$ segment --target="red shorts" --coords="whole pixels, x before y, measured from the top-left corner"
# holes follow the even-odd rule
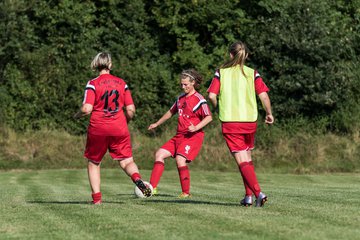
[[[254,149],[255,136],[255,132],[253,133],[244,134],[238,133],[223,133],[223,136],[225,140],[230,151],[233,152],[246,151]]]
[[[116,160],[120,160],[132,157],[132,151],[130,134],[122,136],[102,136],[90,134],[88,132],[87,137],[87,141],[84,156],[85,157],[95,163],[100,163],[103,157],[108,149],[112,158]]]
[[[180,155],[187,159],[185,161],[189,162],[193,161],[196,157],[200,151],[201,149],[204,137],[204,133],[202,132],[198,132],[194,134],[178,134],[176,135],[163,145],[161,148],[166,150],[170,152],[172,156],[172,157],[176,157],[176,155]]]

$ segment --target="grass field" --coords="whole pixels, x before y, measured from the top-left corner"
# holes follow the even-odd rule
[[[1,193],[0,198],[0,239],[248,239],[359,239],[360,231],[358,227],[360,220],[360,174],[305,175],[258,174],[260,184],[269,197],[269,203],[263,208],[241,208],[238,203],[243,194],[240,176],[237,172],[215,172],[191,171],[193,199],[189,200],[176,199],[180,189],[177,171],[166,171],[159,186],[160,196],[144,199],[135,199],[133,193],[134,187],[129,178],[118,169],[102,169],[102,188],[104,204],[97,206],[88,204],[90,196],[86,170],[83,170],[53,170],[0,172]],[[150,171],[141,171],[147,181]]]

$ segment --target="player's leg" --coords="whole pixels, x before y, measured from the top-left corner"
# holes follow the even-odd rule
[[[253,168],[249,163],[248,159],[247,158],[247,151],[242,151],[238,152],[232,153],[237,163],[242,175],[250,188],[257,198],[258,194],[259,196],[260,191],[260,187],[257,181],[256,175]]]
[[[119,161],[119,165],[128,176],[131,177],[132,180],[138,188],[142,191],[144,195],[148,197],[151,196],[152,193],[150,187],[145,184],[142,179],[137,166],[132,157],[124,159],[120,160]]]
[[[257,179],[252,161],[251,155],[251,151],[254,147],[254,140],[255,134],[245,134],[244,136],[244,140],[245,144],[247,147],[247,151],[244,151],[234,152],[233,155],[238,165],[240,171],[247,185],[251,190],[253,192],[257,199],[256,204],[256,206],[263,206],[264,204],[267,200],[267,196],[261,192],[261,189]],[[249,198],[245,197],[243,200],[244,203],[247,199],[250,203]],[[252,198],[251,201],[252,203]]]
[[[100,192],[100,182],[101,184],[100,175],[100,164],[98,163],[94,163],[90,161],[88,161],[88,166],[87,166],[89,182],[93,194],[94,193]]]
[[[151,173],[150,182],[154,189],[154,194],[155,196],[158,192],[157,191],[157,187],[163,173],[165,165],[165,159],[172,156],[172,153],[165,149],[161,148],[159,149],[158,149],[155,155],[155,160],[153,168]]]
[[[176,156],[176,160],[182,191],[180,198],[185,198],[190,196],[190,172],[187,163],[191,162],[196,158],[199,153],[201,149],[205,133],[201,132],[196,133],[184,136],[178,139],[177,143]]]
[[[265,203],[267,201],[267,197],[260,189],[260,192],[258,196],[256,196],[256,207],[262,207]],[[248,161],[249,167],[254,174],[256,180],[256,184],[260,187],[256,176],[255,169],[252,159],[251,154],[251,150],[254,148],[250,148],[252,149],[248,151],[248,155],[249,163]]]
[[[252,198],[252,193],[251,189],[249,185],[245,180],[244,176],[242,174],[245,190],[245,195],[247,196],[251,196]],[[251,157],[251,151],[249,148],[247,151],[247,156],[248,154],[247,160],[252,167],[253,165]]]
[[[93,135],[88,133],[87,136],[87,141],[84,156],[88,159],[88,163],[87,168],[89,181],[92,192],[92,199],[93,199],[92,203],[96,204],[100,204],[102,200],[102,196],[100,186],[101,182],[100,173],[100,164],[103,157],[107,150],[107,146],[105,137]]]
[[[189,169],[186,162],[187,162],[187,160],[184,156],[178,155],[176,156],[176,160],[178,171],[180,181],[182,192],[179,196],[181,198],[186,198],[191,196],[190,193],[190,174]]]
[[[138,188],[142,191],[145,196],[151,196],[152,193],[150,187],[145,184],[142,180],[137,166],[133,159],[132,155],[132,151],[130,134],[128,132],[122,136],[114,136],[108,137],[108,147],[110,155],[113,159],[118,161],[120,167],[132,180]]]
[[[233,152],[233,156],[236,161],[237,164],[242,177],[245,189],[245,196],[240,202],[241,205],[246,206],[251,206],[253,202],[252,195],[253,191],[254,193],[254,188],[252,184],[254,184],[252,180],[254,180],[252,175],[247,168],[247,167],[249,163],[249,157],[248,152],[250,151],[242,150],[244,151]]]
[[[101,180],[100,175],[100,163],[96,163],[89,161],[88,162],[88,167],[87,165],[88,175],[89,181],[92,192],[92,197],[93,201],[92,203],[96,204],[100,204],[102,199],[102,195],[100,189]]]
[[[245,162],[245,163],[249,161],[248,149],[248,145],[246,143],[244,134],[223,133],[223,136],[229,149],[237,163],[239,170],[240,173],[242,177],[244,186],[245,188],[245,196],[240,202],[241,205],[246,206],[251,206],[253,202],[252,199],[252,194],[253,192],[250,187],[246,177],[241,169],[241,163]]]
[[[158,185],[164,170],[165,159],[169,157],[174,157],[175,151],[175,147],[176,139],[179,137],[176,135],[169,140],[158,149],[155,155],[155,159],[153,168],[150,179],[150,184],[153,186],[155,195],[158,194]]]
[[[248,146],[248,162],[251,169],[255,176],[256,178],[255,169],[251,155],[253,148],[254,150],[255,140],[255,133],[251,133],[253,134],[247,134],[245,138],[246,143]],[[265,203],[267,201],[267,197],[264,193],[260,191],[259,195],[257,196],[256,203],[256,207],[262,207]],[[259,184],[257,178],[256,179],[256,181],[259,186]]]
[[[240,202],[241,205],[246,206],[251,206],[253,202],[252,196],[252,192],[251,188],[250,188],[248,183],[247,183],[245,178],[240,169],[239,167],[239,170],[241,174],[242,177],[245,190],[245,196]]]

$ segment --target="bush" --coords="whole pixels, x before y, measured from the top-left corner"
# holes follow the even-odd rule
[[[47,129],[58,129],[81,135],[86,131],[87,120],[73,121],[72,116],[81,103],[86,82],[97,75],[89,70],[89,64],[98,51],[112,52],[114,63],[113,74],[123,78],[129,84],[137,109],[137,114],[133,123],[138,130],[145,134],[146,127],[152,120],[160,117],[170,106],[181,91],[178,87],[178,75],[183,68],[195,68],[205,76],[205,82],[209,83],[216,69],[228,55],[225,48],[235,40],[244,40],[252,51],[248,64],[258,70],[269,87],[275,116],[285,121],[299,116],[311,120],[327,119],[327,130],[346,133],[356,132],[351,123],[357,120],[358,108],[359,82],[360,16],[358,1],[319,1],[301,0],[235,1],[149,1],[137,0],[126,2],[120,0],[91,2],[87,1],[7,1],[0,2],[1,30],[0,40],[3,44],[0,48],[0,100],[3,104],[0,113],[4,122],[15,131]],[[206,88],[205,83],[199,91],[205,94]]]

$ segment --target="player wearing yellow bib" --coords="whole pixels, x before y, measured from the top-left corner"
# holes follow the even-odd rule
[[[226,62],[217,70],[208,90],[208,97],[215,108],[219,104],[219,117],[222,123],[222,132],[229,149],[237,163],[240,172],[242,176],[245,188],[245,197],[241,200],[240,204],[244,206],[249,206],[253,205],[252,194],[256,196],[256,207],[262,207],[267,200],[267,196],[262,192],[255,173],[254,166],[252,162],[251,151],[254,147],[255,134],[257,125],[258,110],[256,100],[256,95],[258,95],[266,112],[265,123],[272,124],[274,120],[271,109],[271,103],[267,93],[269,90],[263,81],[259,73],[255,70],[245,66],[245,61],[248,56],[248,51],[245,44],[241,42],[236,42],[230,46],[229,51],[230,59]]]

